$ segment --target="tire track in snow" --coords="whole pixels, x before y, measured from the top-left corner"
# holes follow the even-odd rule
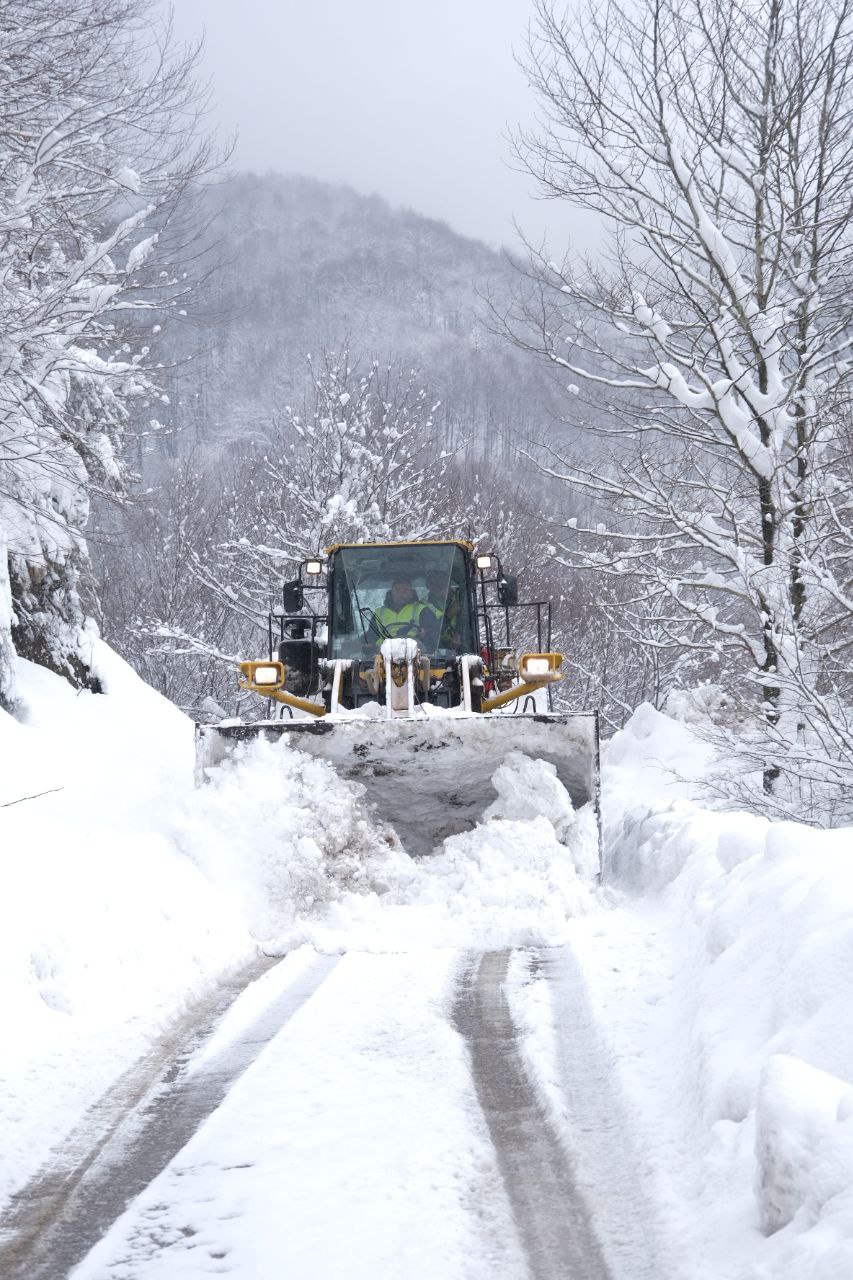
[[[502,987],[506,977],[510,951],[487,953],[475,962],[467,981],[463,984],[454,1011],[454,1023],[468,1044],[477,1096],[486,1119],[521,1240],[526,1251],[532,1280],[609,1280],[610,1275],[585,1202],[564,1149],[552,1131],[529,1084],[518,1048],[516,1032]]]
[[[555,1037],[544,1057],[556,1067],[556,1079],[548,1071],[542,1076],[542,1044],[538,1057],[529,1042],[520,1041],[525,1071],[575,1171],[576,1178],[594,1203],[596,1227],[614,1280],[670,1280],[679,1270],[658,1233],[658,1211],[650,1189],[644,1160],[636,1138],[638,1117],[632,1113],[620,1088],[613,1056],[591,1005],[587,982],[577,955],[571,946],[515,952],[510,973],[510,1006],[517,1027],[524,1026],[524,1002],[518,990],[512,991],[512,969],[527,970],[527,982],[545,984]]]
[[[189,1065],[239,995],[279,961],[263,960],[233,976],[194,1016],[191,1027],[183,1020],[181,1042],[164,1057],[162,1048],[124,1075],[92,1111],[68,1142],[79,1151],[88,1136],[88,1149],[75,1164],[68,1160],[44,1172],[13,1196],[0,1230],[0,1276],[5,1280],[64,1280],[139,1193],[167,1166],[206,1118],[219,1106],[228,1091],[291,1017],[309,1000],[339,962],[340,956],[321,957],[281,992],[231,1045],[191,1074],[185,1074]],[[168,1038],[173,1047],[178,1031]]]

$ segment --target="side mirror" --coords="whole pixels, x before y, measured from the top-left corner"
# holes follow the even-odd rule
[[[299,579],[285,582],[282,587],[282,599],[283,611],[286,613],[294,613],[302,610],[304,605],[304,597],[302,585]]]
[[[500,604],[506,606],[516,606],[518,603],[518,580],[516,576],[506,575],[499,582],[497,586],[497,593]]]

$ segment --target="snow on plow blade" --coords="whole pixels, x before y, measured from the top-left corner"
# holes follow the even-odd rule
[[[394,828],[407,851],[415,856],[429,852],[446,837],[473,828],[497,796],[491,778],[508,753],[515,752],[553,764],[576,809],[591,803],[599,820],[599,738],[597,713],[509,716],[431,717],[427,719],[324,719],[316,721],[272,721],[220,726],[196,725],[197,781],[204,781],[208,769],[225,761],[241,745],[261,737],[274,742],[284,737],[292,746],[330,763],[341,777],[364,784],[367,803],[376,816]]]

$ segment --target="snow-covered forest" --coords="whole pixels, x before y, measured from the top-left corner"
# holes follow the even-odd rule
[[[33,1206],[66,1186],[51,1232],[63,1235],[92,1168],[94,1204],[165,1098],[164,1158],[63,1256],[78,1280],[156,1280],[222,1266],[260,1280],[273,1253],[298,1276],[548,1277],[549,1221],[579,1223],[577,1274],[600,1280],[839,1280],[853,1273],[853,1048],[849,1027],[853,874],[853,0],[530,1],[515,56],[534,111],[501,145],[541,198],[595,220],[590,252],[519,235],[504,251],[333,179],[247,170],[223,128],[203,43],[186,43],[161,0],[0,0],[0,983],[10,1035],[0,1072],[0,1273],[61,1278],[33,1232]],[[470,826],[446,824],[430,856],[416,856],[369,791],[393,766],[358,746],[352,775],[281,738],[239,739],[234,758],[193,764],[193,733],[256,730],[275,704],[237,690],[237,664],[265,657],[282,586],[330,545],[452,539],[495,553],[527,601],[550,602],[553,635],[527,647],[563,654],[562,679],[530,693],[533,711],[600,716],[602,796],[581,806],[555,762],[524,751],[524,712],[502,724],[519,739],[495,764]],[[530,1105],[560,1186],[535,1181],[498,1116],[488,1054],[498,1044]],[[413,747],[423,779],[473,705],[422,706],[431,750]],[[333,1170],[343,1243],[326,1234],[316,1189]],[[451,816],[473,786],[461,756],[441,791]],[[391,717],[392,652],[381,645],[387,703],[370,703],[367,726]],[[460,685],[482,676],[486,649],[458,656]],[[330,694],[326,730],[360,717]],[[272,1185],[289,1205],[284,1245]],[[197,1085],[217,1101],[195,1114]]]
[[[79,687],[95,682],[87,656],[87,610],[81,599],[90,565],[86,537],[93,497],[120,499],[127,491],[127,426],[137,403],[150,411],[162,394],[151,375],[143,317],[177,304],[186,287],[186,246],[178,210],[217,163],[210,144],[198,127],[206,102],[195,76],[196,54],[171,43],[167,26],[151,27],[149,7],[121,0],[96,5],[84,0],[60,6],[9,1],[0,7],[3,78],[0,132],[3,356],[0,390],[0,700],[7,710],[16,707],[15,655],[29,657],[65,675]]]
[[[98,508],[93,544],[103,633],[153,684],[196,715],[207,697],[227,707],[234,690],[233,657],[264,645],[269,604],[298,561],[340,537],[459,535],[497,546],[535,598],[582,592],[549,556],[550,524],[542,509],[542,480],[515,450],[559,418],[560,387],[489,328],[487,298],[495,291],[508,298],[518,273],[505,258],[409,211],[394,211],[379,199],[298,178],[239,176],[211,188],[198,212],[199,241],[211,274],[180,313],[162,320],[153,346],[169,402],[157,408],[158,431],[144,423],[133,461],[144,495],[122,511]]]
[[[642,16],[591,29],[582,56],[557,13],[542,5],[527,70],[547,116],[544,133],[516,138],[516,153],[547,192],[596,209],[615,238],[597,262],[557,261],[546,252],[498,254],[414,213],[308,179],[235,175],[222,182],[213,146],[194,125],[203,104],[193,55],[154,35],[132,5],[101,14],[83,4],[58,18],[34,5],[23,28],[9,14],[11,79],[5,137],[4,303],[10,352],[4,372],[2,698],[14,707],[14,653],[38,658],[85,685],[87,617],[155,685],[191,713],[230,702],[234,658],[258,650],[271,597],[298,559],[340,536],[462,535],[499,548],[532,597],[554,600],[556,641],[574,662],[563,705],[597,705],[614,728],[644,699],[663,709],[673,693],[705,683],[723,756],[748,766],[718,784],[747,803],[824,822],[844,816],[853,754],[849,709],[850,562],[847,267],[846,28],[793,37],[782,12],[716,16],[698,35],[675,6],[645,30]],[[96,60],[78,39],[90,23],[102,43]],[[157,67],[143,95],[139,59]],[[56,69],[33,85],[32,60]]]

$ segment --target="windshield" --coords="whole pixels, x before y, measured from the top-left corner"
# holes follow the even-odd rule
[[[334,553],[331,628],[331,658],[362,658],[374,655],[385,637],[409,637],[417,639],[422,652],[444,657],[454,653],[473,652],[474,645],[467,591],[464,553],[460,547],[444,544],[417,544],[405,546],[345,547]]]

